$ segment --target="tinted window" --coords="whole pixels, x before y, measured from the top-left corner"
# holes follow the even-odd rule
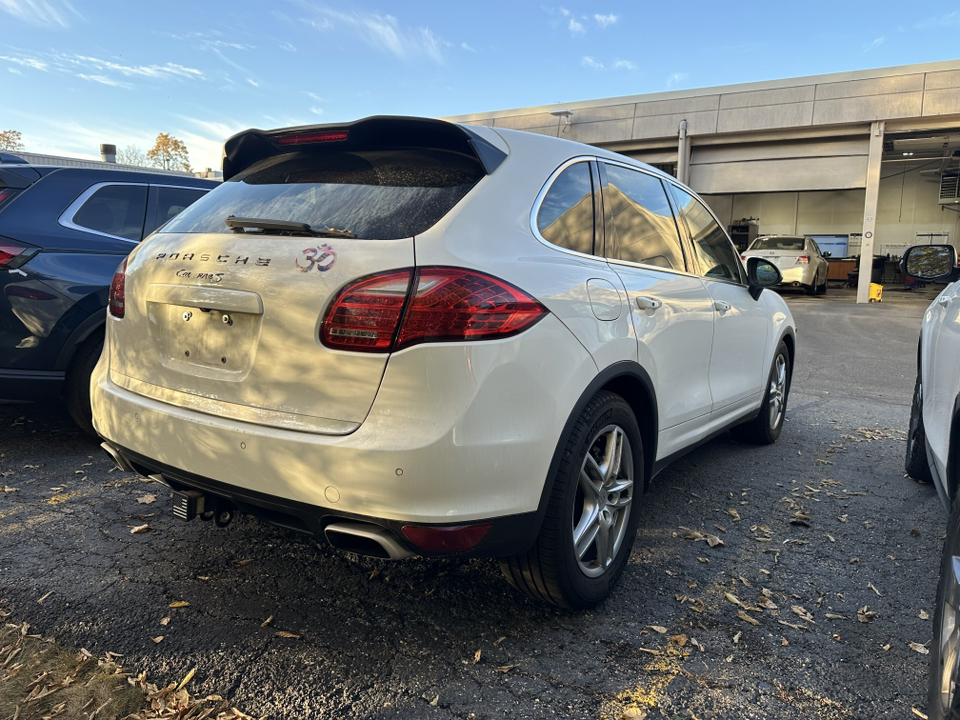
[[[774,250],[783,250],[800,251],[804,249],[804,238],[790,237],[770,237],[756,240],[751,249]]]
[[[163,228],[162,232],[230,232],[224,221],[229,216],[308,223],[314,229],[335,229],[348,231],[358,238],[391,239],[410,237],[428,229],[446,214],[484,175],[483,167],[475,159],[453,152],[429,150],[398,150],[394,151],[313,153],[297,152],[274,156],[257,163],[204,196]]]
[[[701,273],[706,277],[742,283],[741,268],[735,249],[726,234],[703,204],[691,195],[677,187],[672,187],[691,234],[693,249],[701,268]]]
[[[606,165],[607,184],[604,191],[604,203],[610,210],[613,232],[612,242],[608,244],[607,254],[612,258],[680,270],[685,270],[684,259],[673,213],[660,180],[650,175],[619,166]]]
[[[537,227],[542,237],[554,245],[586,254],[594,254],[594,239],[595,221],[592,177],[589,162],[580,162],[566,168],[554,181],[544,198],[537,214]]]
[[[206,191],[185,188],[165,187],[157,187],[156,206],[156,212],[152,220],[146,224],[144,235],[148,234],[177,215],[204,195]]]
[[[94,192],[73,216],[72,222],[77,225],[138,242],[142,237],[146,207],[147,187],[135,185],[106,185]]]

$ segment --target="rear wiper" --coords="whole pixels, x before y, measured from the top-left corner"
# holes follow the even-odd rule
[[[319,229],[313,228],[307,223],[266,219],[237,217],[232,215],[225,218],[225,225],[236,233],[246,233],[248,228],[258,231],[262,234],[266,233],[296,236],[312,236],[316,237],[354,239],[356,235],[347,230],[340,230],[333,228]]]

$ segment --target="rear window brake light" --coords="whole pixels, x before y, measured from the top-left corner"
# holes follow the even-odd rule
[[[312,131],[314,132],[293,133],[276,136],[272,140],[278,145],[290,145],[320,143],[335,142],[340,142],[348,140],[348,132],[344,131],[326,131],[320,132]]]

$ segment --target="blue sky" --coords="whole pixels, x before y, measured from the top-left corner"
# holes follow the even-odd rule
[[[168,132],[186,143],[194,168],[219,167],[222,140],[241,129],[348,121],[376,113],[440,116],[955,59],[960,57],[960,3],[846,2],[628,2],[624,0],[561,3],[490,0],[483,2],[404,2],[289,0],[206,0],[153,2],[61,0],[0,0],[0,130],[19,129],[28,151],[97,159],[100,142],[150,149],[158,133]]]

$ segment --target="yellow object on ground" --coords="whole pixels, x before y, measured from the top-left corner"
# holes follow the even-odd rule
[[[869,290],[868,301],[872,303],[875,299],[878,302],[882,302],[882,285],[875,283],[870,283]]]

